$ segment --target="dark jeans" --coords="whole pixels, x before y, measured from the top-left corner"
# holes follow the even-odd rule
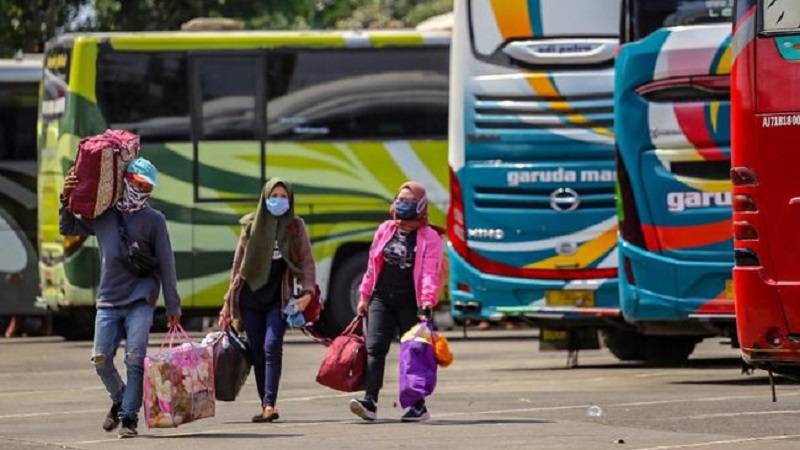
[[[277,398],[282,366],[282,351],[284,335],[286,330],[286,322],[283,315],[280,301],[274,301],[267,310],[258,310],[242,308],[241,313],[250,347],[258,391],[263,406],[275,406]],[[243,289],[242,294],[249,289]]]
[[[379,392],[383,384],[386,357],[393,339],[399,334],[401,335],[418,323],[417,308],[414,292],[375,293],[369,303],[367,319],[367,368],[365,384],[366,391],[365,398],[374,402],[378,401]]]

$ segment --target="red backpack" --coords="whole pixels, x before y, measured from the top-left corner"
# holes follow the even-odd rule
[[[362,327],[363,317],[359,314],[339,336],[335,338],[328,349],[319,369],[316,380],[320,384],[338,391],[349,392],[363,390],[367,356],[365,339],[363,335],[355,334]]]

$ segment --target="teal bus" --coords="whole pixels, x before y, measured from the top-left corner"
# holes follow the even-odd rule
[[[456,2],[452,44],[449,155],[451,201],[448,219],[450,268],[449,289],[453,315],[456,320],[501,320],[510,316],[523,316],[544,326],[543,340],[558,340],[572,325],[587,329],[597,342],[597,327],[613,326],[621,320],[617,294],[617,270],[613,109],[614,57],[618,42],[620,1],[616,0],[465,0]]]
[[[620,301],[625,318],[632,328],[614,334],[615,352],[623,359],[683,362],[702,338],[719,335],[735,336],[735,319],[731,271],[733,263],[730,168],[730,75],[733,50],[731,43],[732,0],[626,0],[624,4],[623,45],[616,62],[615,113],[620,194]]]

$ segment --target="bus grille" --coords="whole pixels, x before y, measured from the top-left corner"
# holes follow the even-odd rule
[[[613,129],[613,97],[611,93],[581,95],[553,98],[528,96],[476,95],[474,106],[474,125],[477,130],[558,130],[564,132],[600,128]]]
[[[552,209],[551,202],[551,196],[557,188],[528,188],[488,187],[475,187],[474,192],[474,204],[476,208],[491,209],[511,209],[548,210]],[[614,186],[607,187],[575,188],[580,200],[577,210],[599,210],[612,209],[616,208]]]

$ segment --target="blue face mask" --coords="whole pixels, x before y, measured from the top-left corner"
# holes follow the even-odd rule
[[[397,217],[402,220],[409,220],[417,218],[418,215],[417,210],[417,202],[415,202],[396,200],[394,204],[394,207]]]
[[[268,198],[265,202],[268,210],[272,215],[278,217],[284,215],[290,208],[289,200],[285,198],[277,197],[271,197],[273,198]]]

